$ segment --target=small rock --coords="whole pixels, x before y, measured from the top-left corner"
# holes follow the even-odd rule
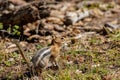
[[[96,64],[92,65],[92,67],[99,67],[101,65],[99,64]]]
[[[11,12],[7,11],[9,10],[5,10],[4,9],[3,14],[7,14]]]
[[[51,17],[56,17],[61,19],[65,19],[63,18],[65,17],[63,12],[56,10],[52,10],[50,14]]]
[[[15,8],[16,7],[12,4],[10,4],[9,7],[10,10],[14,10]]]
[[[72,5],[73,7],[73,4],[66,2],[64,2],[64,5],[63,3],[60,9],[60,11],[64,12],[71,8]]]
[[[84,20],[85,22],[89,22],[92,21],[92,18],[85,18]]]
[[[28,4],[23,0],[9,0],[15,4],[19,5],[23,5]]]
[[[24,35],[28,36],[32,35],[28,32],[30,32],[30,29],[28,28],[26,28],[23,33]]]
[[[41,37],[38,35],[34,35],[30,36],[27,40],[31,40],[38,39]]]
[[[7,61],[13,62],[14,60],[14,58],[9,58],[9,60]]]
[[[75,72],[77,74],[81,74],[83,72],[77,69]]]
[[[68,61],[67,64],[73,64],[73,61]]]
[[[55,27],[51,24],[45,24],[44,29],[49,30],[53,30],[54,28]]]
[[[57,31],[62,32],[64,31],[64,28],[63,27],[58,25],[54,25],[54,29]]]
[[[46,22],[48,22],[56,24],[63,24],[63,23],[60,18],[54,17],[50,17],[48,18],[47,18]]]
[[[12,44],[7,47],[8,49],[13,48],[17,47],[15,46],[17,45],[10,43]]]
[[[83,26],[85,24],[81,21],[78,21],[78,22],[73,25],[75,26]]]
[[[99,18],[104,15],[104,14],[100,9],[96,8],[92,10],[91,13],[92,16]]]
[[[25,41],[21,41],[20,44],[22,47],[26,47],[28,44],[29,43]]]

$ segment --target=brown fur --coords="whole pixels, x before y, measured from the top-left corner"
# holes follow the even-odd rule
[[[52,54],[50,61],[51,59],[51,62],[55,62],[53,63],[57,64],[60,54],[60,52],[62,41],[60,38],[56,38],[56,36],[52,41],[52,45],[50,46],[51,50],[51,54]]]
[[[53,57],[57,58],[56,57],[60,54],[60,52],[62,41],[60,38],[56,37],[52,40],[52,44],[50,48],[51,48],[51,50]]]
[[[51,52],[54,58],[55,57],[56,58],[60,53],[60,46],[57,44],[55,44],[50,47],[51,48]]]

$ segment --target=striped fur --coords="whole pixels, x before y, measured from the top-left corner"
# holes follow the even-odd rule
[[[47,65],[51,55],[51,51],[50,48],[46,47],[44,48],[43,48],[39,50],[37,51],[39,52],[35,52],[37,53],[33,56],[32,60],[31,60],[34,66],[37,67],[43,68]]]

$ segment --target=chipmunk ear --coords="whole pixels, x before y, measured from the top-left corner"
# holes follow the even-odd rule
[[[53,35],[52,38],[51,44],[52,44],[56,43],[61,44],[62,40],[60,36]]]
[[[56,36],[54,35],[52,35],[51,45],[55,43],[55,40]]]
[[[57,35],[52,35],[52,39],[54,39],[58,38]]]

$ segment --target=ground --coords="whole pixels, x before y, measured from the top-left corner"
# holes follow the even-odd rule
[[[43,28],[38,31],[43,31],[43,33],[39,34],[39,38],[35,36],[35,37],[31,36],[33,35],[37,35],[33,33],[31,32],[35,29],[33,25],[35,25],[35,23],[31,23],[30,25],[27,25],[27,27],[31,29],[31,30],[30,36],[27,36],[27,39],[24,40],[19,42],[27,58],[30,60],[37,50],[50,45],[51,35],[53,35],[57,34],[57,35],[62,37],[65,39],[63,44],[66,47],[61,50],[61,52],[59,62],[59,70],[53,70],[51,69],[43,70],[42,75],[43,79],[46,80],[120,80],[120,16],[119,18],[120,11],[120,7],[119,2],[109,1],[108,3],[104,2],[101,0],[95,1],[83,0],[76,2],[72,1],[68,2],[63,1],[58,4],[54,4],[50,5],[51,8],[51,16],[41,20],[43,25],[44,23],[44,28]],[[16,47],[14,43],[11,42],[11,39],[16,39],[6,36],[3,39],[1,35],[0,40],[0,78],[9,80],[12,79],[26,79],[29,77],[23,73],[29,72],[27,69],[27,65],[26,63],[19,53],[19,51]],[[74,22],[77,19],[72,20],[77,16],[70,18],[71,22],[69,23],[66,18],[67,12],[75,12],[70,15],[72,15],[75,13],[83,13],[79,15],[82,16],[85,14],[84,11],[88,11],[89,15],[82,18]],[[54,15],[55,13],[59,15]],[[39,21],[35,22],[38,23]],[[31,26],[33,27],[32,30]],[[52,14],[53,11],[54,14]],[[27,30],[26,27],[25,30]]]

